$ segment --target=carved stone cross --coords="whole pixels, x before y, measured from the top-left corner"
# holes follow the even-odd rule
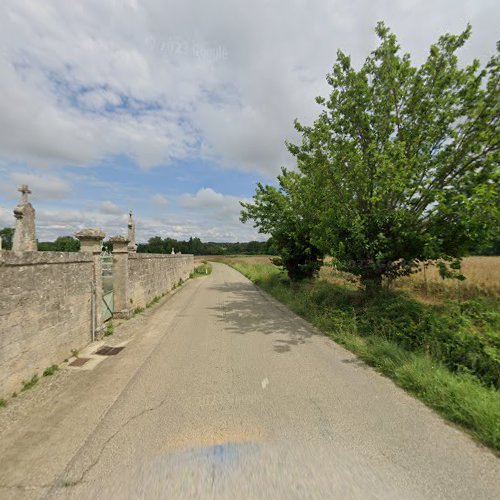
[[[31,194],[31,191],[28,186],[29,185],[23,184],[18,190],[22,195],[21,203],[23,204],[27,204],[28,202],[28,194]]]

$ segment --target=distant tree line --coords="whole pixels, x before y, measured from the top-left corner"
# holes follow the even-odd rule
[[[214,242],[202,242],[197,236],[186,241],[169,238],[162,239],[159,235],[149,239],[147,243],[139,243],[137,251],[141,253],[171,253],[173,248],[175,252],[199,255],[278,255],[277,242],[270,237],[267,241],[233,242],[226,242],[222,243]],[[80,242],[72,236],[62,236],[53,241],[37,242],[38,251],[76,252],[80,250]],[[500,238],[496,238],[494,241],[474,246],[469,249],[468,255],[489,256],[500,256]],[[0,230],[0,235],[3,250],[11,250],[14,232],[13,228],[7,227]],[[106,250],[112,251],[112,244],[104,240],[103,245]]]
[[[162,239],[159,235],[149,239],[147,243],[139,243],[137,251],[140,253],[171,253],[173,248],[176,253],[203,255],[215,255],[248,254],[253,255],[266,254],[270,255],[274,254],[276,250],[273,245],[272,239],[262,242],[257,241],[243,242],[232,242],[222,243],[208,242],[204,243],[197,237],[192,237],[186,241],[169,238]],[[80,250],[80,242],[72,236],[61,236],[52,241],[37,242],[37,247],[39,251],[47,251],[76,252]],[[9,251],[12,247],[12,243],[14,232],[13,228],[7,227],[0,230],[0,237],[2,240],[2,248]],[[104,241],[103,246],[108,250],[112,250],[112,246],[108,241]]]
[[[57,238],[52,242],[37,242],[37,246],[39,251],[49,251],[72,252],[76,252],[80,250],[80,241],[70,236],[62,236]]]
[[[184,254],[207,255],[252,254],[250,255],[267,254],[272,254],[274,250],[272,240],[261,242],[257,241],[243,242],[225,242],[221,243],[213,242],[203,242],[197,237],[192,237],[186,241],[169,238],[162,239],[159,235],[149,239],[147,243],[142,243],[138,244],[137,253],[171,253],[173,249],[175,253],[180,252]]]

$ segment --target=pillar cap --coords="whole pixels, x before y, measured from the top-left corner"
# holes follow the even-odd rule
[[[128,244],[130,240],[129,241],[128,237],[121,235],[117,235],[109,238],[109,242],[112,243],[124,243]]]
[[[92,240],[99,241],[104,239],[105,235],[105,234],[102,230],[96,229],[92,229],[88,228],[90,229],[83,229],[75,233],[75,237],[80,240]]]

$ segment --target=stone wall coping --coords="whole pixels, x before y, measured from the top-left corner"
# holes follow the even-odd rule
[[[129,254],[129,259],[172,259],[188,257],[194,257],[194,255],[192,254],[163,254],[143,253],[136,253],[132,254]]]
[[[105,235],[105,234],[102,230],[96,229],[83,229],[75,233],[75,237],[80,240],[84,239],[87,240],[99,240],[97,241],[104,239]]]
[[[57,264],[84,263],[89,263],[93,262],[93,252],[64,252],[42,251],[25,252],[3,251],[0,254],[0,266],[23,266],[34,265]]]
[[[128,244],[130,240],[129,241],[128,237],[121,235],[115,235],[117,236],[112,236],[109,238],[109,242],[114,243],[124,243]]]

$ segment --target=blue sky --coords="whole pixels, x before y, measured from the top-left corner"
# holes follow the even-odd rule
[[[247,3],[224,0],[209,2],[161,0],[86,0],[77,3],[60,0],[4,0],[0,7],[0,187],[0,227],[14,224],[12,210],[18,199],[17,186],[29,183],[37,216],[38,239],[46,240],[87,227],[100,227],[109,236],[125,232],[128,209],[136,215],[139,241],[157,234],[178,238],[198,236],[207,241],[243,241],[266,238],[250,226],[239,223],[239,201],[251,199],[257,181],[272,183],[281,166],[294,167],[284,145],[285,139],[296,140],[293,124],[294,117],[307,124],[319,112],[313,97],[326,94],[325,74],[331,69],[338,48],[351,55],[358,65],[375,45],[373,27],[381,18],[394,30],[403,48],[420,64],[432,42],[443,32],[460,32],[470,21],[474,34],[461,55],[464,62],[478,56],[483,62],[493,53],[499,34],[500,9],[494,0],[385,0],[257,0]]]

